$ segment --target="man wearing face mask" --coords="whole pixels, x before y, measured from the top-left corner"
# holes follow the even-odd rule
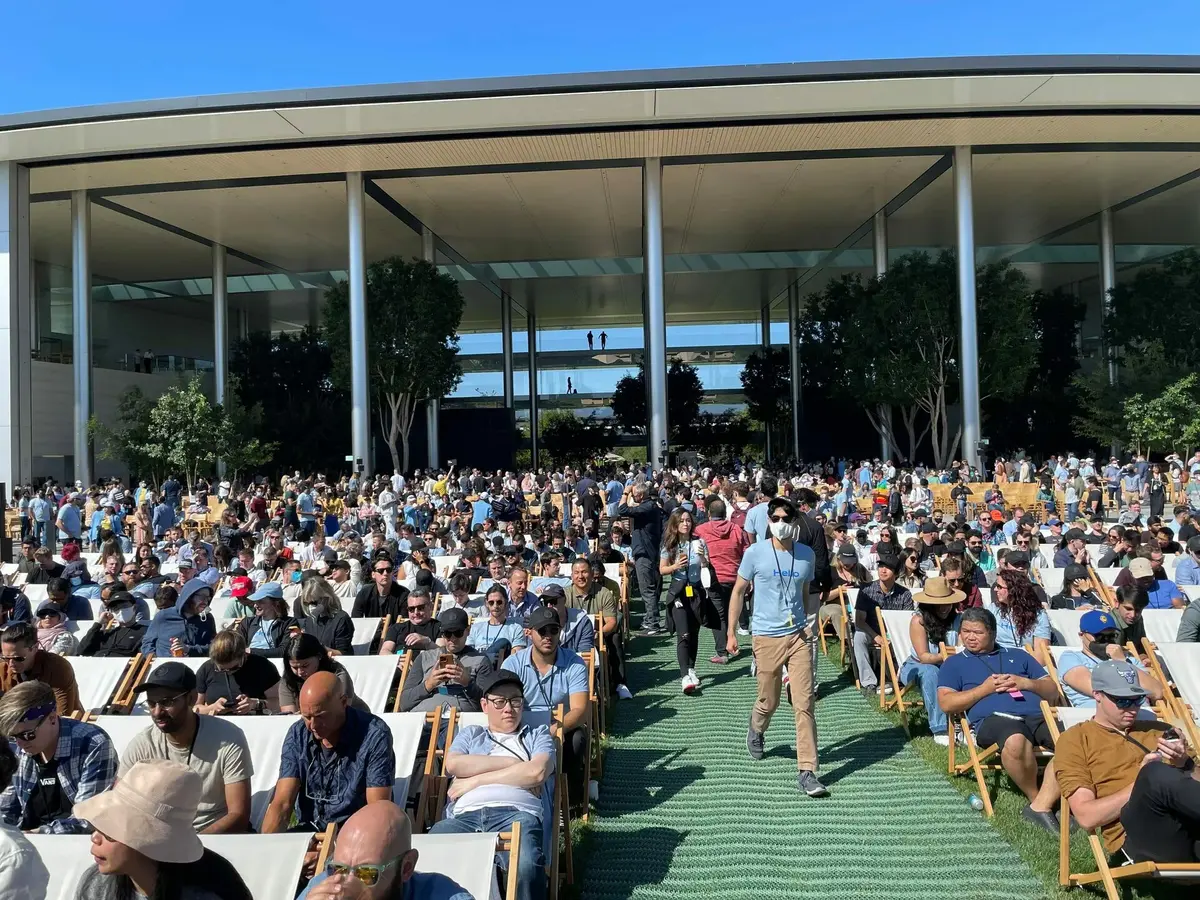
[[[1066,697],[1074,708],[1095,708],[1091,672],[1102,662],[1109,659],[1129,663],[1137,670],[1138,683],[1145,692],[1150,703],[1154,703],[1162,699],[1164,694],[1163,686],[1147,672],[1138,659],[1129,655],[1121,645],[1116,618],[1109,612],[1095,608],[1080,617],[1081,648],[1066,651],[1059,657],[1058,668]]]
[[[140,650],[147,626],[137,621],[136,597],[126,591],[113,591],[109,595],[99,619],[86,634],[80,644],[79,655],[104,658],[113,657],[134,657]]]

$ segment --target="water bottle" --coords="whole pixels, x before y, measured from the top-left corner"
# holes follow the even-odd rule
[[[969,795],[967,803],[971,806],[971,808],[978,812],[982,812],[985,807],[982,799],[977,794],[973,793]]]

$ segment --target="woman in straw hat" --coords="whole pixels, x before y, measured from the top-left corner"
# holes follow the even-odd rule
[[[133,900],[144,897],[150,900],[253,900],[240,875],[227,860],[204,847],[192,826],[202,791],[201,776],[180,763],[165,761],[136,763],[112,789],[75,805],[74,814],[94,825],[91,850],[96,865],[84,874],[76,896],[77,900]]]
[[[946,715],[939,706],[937,696],[939,669],[947,654],[941,647],[957,645],[958,622],[957,607],[965,598],[964,592],[953,588],[943,576],[933,576],[926,579],[922,591],[912,595],[916,611],[911,619],[909,628],[912,652],[902,664],[899,673],[900,682],[906,686],[918,681],[925,705],[930,729],[937,743],[944,746],[949,744]]]

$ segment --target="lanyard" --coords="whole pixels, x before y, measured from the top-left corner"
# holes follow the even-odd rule
[[[793,566],[789,566],[788,571],[788,576],[786,582],[783,573],[783,567],[777,549],[772,541],[771,546],[776,562],[776,576],[779,578],[782,595],[785,599],[791,598],[792,584],[796,577],[796,573]],[[793,563],[795,562],[794,544],[790,556]]]
[[[530,726],[523,726],[520,731],[515,734],[521,747],[525,751],[527,755],[523,756],[505,743],[498,740],[491,734],[490,729],[484,733],[486,737],[492,744],[523,762],[531,761],[532,755],[524,745],[524,736]]]
[[[1003,653],[999,650],[995,651],[999,661],[999,666],[998,670],[992,668],[991,664],[987,661],[987,656],[992,654],[980,655],[975,655],[964,649],[962,653],[977,659],[983,663],[994,675],[1003,675]]]
[[[554,683],[557,672],[556,660],[552,663],[550,671],[546,679],[544,679],[538,674],[537,670],[532,661],[532,656],[531,654],[529,665],[536,682],[538,691],[545,703],[548,710],[553,710]],[[549,684],[549,693],[547,693],[546,687],[547,681]]]

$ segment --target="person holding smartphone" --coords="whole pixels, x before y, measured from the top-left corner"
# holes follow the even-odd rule
[[[465,611],[455,606],[441,613],[437,621],[440,631],[437,646],[416,653],[402,687],[400,708],[402,712],[434,710],[440,706],[456,706],[460,711],[479,712],[481,695],[479,680],[492,674],[493,666],[486,655],[468,644],[469,619]]]
[[[1096,706],[1095,718],[1069,728],[1056,743],[1054,763],[1059,784],[1080,827],[1088,831],[1100,827],[1106,851],[1112,854],[1122,853],[1134,862],[1200,863],[1200,788],[1195,762],[1195,753],[1175,727],[1138,713],[1148,692],[1140,683],[1137,670],[1125,660],[1106,660],[1091,670],[1091,687]]]

